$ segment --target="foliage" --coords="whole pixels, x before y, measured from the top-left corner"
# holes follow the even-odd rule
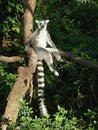
[[[58,107],[58,111],[54,114],[52,118],[48,114],[46,117],[42,118],[40,118],[36,116],[35,117],[33,120],[32,115],[33,112],[31,108],[27,102],[22,100],[20,103],[20,110],[19,117],[16,128],[20,128],[22,130],[28,130],[26,129],[33,130],[31,129],[37,130],[41,130],[41,129],[45,130],[49,130],[53,129],[58,130],[83,130],[81,129],[90,130],[95,130],[96,121],[94,120],[93,124],[91,124],[91,122],[86,123],[86,121],[84,121],[81,119],[79,119],[73,115],[71,111],[66,110],[63,108],[59,106]],[[9,125],[8,129],[10,130],[14,130],[15,128],[15,124],[11,122]],[[90,110],[89,109],[87,114],[84,114],[89,117],[90,114],[93,115],[92,120],[94,116],[95,115],[97,114],[95,114]]]
[[[8,0],[9,1],[3,0],[1,0],[0,3],[1,16],[0,21],[0,28],[2,28],[0,31],[0,33],[3,35],[1,35],[3,39],[8,38],[15,38],[13,39],[17,38],[21,38],[20,35],[22,33],[23,29],[21,21],[22,19],[21,15],[23,14],[23,1],[19,1],[19,0],[16,1],[12,0],[14,1]],[[4,6],[6,9],[7,10],[4,10]]]

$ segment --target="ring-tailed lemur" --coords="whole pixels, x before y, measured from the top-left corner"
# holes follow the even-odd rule
[[[39,104],[39,108],[41,116],[45,116],[48,112],[47,113],[47,108],[46,108],[44,100],[45,100],[44,97],[44,89],[45,85],[44,76],[44,70],[42,60],[44,60],[48,66],[51,72],[52,72],[57,76],[59,76],[59,74],[55,69],[54,71],[53,65],[53,61],[52,54],[54,55],[57,60],[58,61],[62,61],[59,51],[56,47],[52,40],[51,39],[50,35],[47,30],[47,22],[48,24],[49,20],[36,20],[36,22],[38,25],[38,29],[37,29],[33,32],[29,38],[25,47],[25,51],[26,51],[31,47],[33,47],[36,52],[38,55],[38,59],[39,59],[37,64],[38,78],[38,92]],[[52,47],[47,47],[49,45]]]

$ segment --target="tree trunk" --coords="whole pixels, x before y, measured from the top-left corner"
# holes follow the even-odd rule
[[[4,122],[2,124],[2,130],[6,130],[8,125],[9,121],[16,122],[19,110],[19,101],[20,97],[22,100],[24,96],[25,98],[25,95],[28,90],[31,86],[32,74],[35,72],[36,68],[37,61],[38,57],[34,50],[30,48],[27,52],[29,58],[28,67],[19,67],[18,70],[18,77],[8,97],[8,101],[6,107],[5,112],[3,116],[3,120]],[[25,8],[24,19],[24,45],[27,41],[27,39],[31,33],[31,29],[33,29],[33,17],[36,4],[36,0],[25,0],[24,3]]]
[[[33,19],[33,17],[32,17],[34,14],[34,12],[36,4],[36,0],[24,0],[24,10],[25,8],[24,17],[24,44],[26,44],[27,40],[31,33],[33,29],[33,23],[32,25]]]

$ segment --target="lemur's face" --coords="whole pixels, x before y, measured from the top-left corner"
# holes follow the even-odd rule
[[[49,20],[38,20],[34,21],[38,24],[38,28],[46,28],[47,26],[47,22],[48,24]]]

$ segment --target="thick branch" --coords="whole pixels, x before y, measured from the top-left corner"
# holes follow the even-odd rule
[[[29,57],[29,63],[28,67],[19,67],[18,70],[18,77],[13,87],[13,88],[10,93],[8,97],[8,100],[4,115],[3,114],[3,118],[9,121],[17,122],[16,121],[18,115],[19,109],[19,99],[23,99],[24,98],[26,93],[30,87],[31,84],[30,83],[32,80],[33,73],[36,71],[36,66],[38,57],[34,50],[30,48],[27,53],[28,53]],[[2,126],[2,130],[6,130],[7,126],[7,124],[5,121],[4,124]]]
[[[95,64],[85,60],[77,55],[73,54],[70,52],[66,52],[60,51],[61,56],[67,58],[69,60],[71,60],[85,67],[92,69],[96,71],[98,71],[98,65]]]
[[[14,56],[10,57],[4,56],[0,56],[0,61],[5,62],[9,62],[9,63],[13,62],[24,61],[24,57],[20,56]]]

